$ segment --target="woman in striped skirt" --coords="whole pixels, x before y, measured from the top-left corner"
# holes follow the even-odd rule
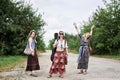
[[[89,52],[90,54],[89,49],[89,42],[91,38],[94,26],[94,24],[91,28],[91,31],[86,33],[82,35],[80,33],[77,27],[76,23],[73,23],[73,25],[74,25],[76,30],[77,30],[79,37],[80,35],[81,40],[81,44],[79,50],[79,54],[77,62],[78,62],[78,66],[77,69],[80,69],[80,73],[79,71],[78,74],[84,73],[82,74],[87,74],[88,65],[89,59]]]
[[[31,55],[28,55],[27,62],[26,71],[30,71],[32,73],[29,75],[36,77],[38,76],[34,74],[35,69],[36,70],[40,70],[40,67],[38,57],[36,51],[37,53],[36,48],[36,41],[35,37],[36,35],[35,30],[31,30],[29,34],[29,37],[27,47],[29,47],[31,49],[32,53]]]

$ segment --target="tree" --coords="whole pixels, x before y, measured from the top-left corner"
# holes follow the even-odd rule
[[[92,38],[93,39],[92,44],[92,45],[94,49],[94,53],[101,54],[119,54],[120,52],[120,47],[119,49],[120,41],[120,0],[111,0],[110,4],[109,2],[108,4],[107,1],[103,0],[105,7],[106,8],[102,8],[98,7],[98,9],[94,13],[91,19],[89,20],[89,24],[86,25],[89,26],[93,24],[97,25],[96,26],[96,30],[95,28],[94,34]],[[89,29],[85,27],[86,32]]]
[[[23,53],[23,49],[24,50],[27,39],[28,34],[32,29],[36,30],[37,35],[39,36],[36,36],[42,38],[37,40],[39,40],[44,44],[43,39],[42,40],[43,36],[44,35],[40,35],[44,33],[44,28],[42,27],[46,24],[45,23],[42,18],[42,15],[39,14],[38,16],[36,13],[38,11],[34,11],[31,6],[32,5],[27,4],[26,6],[23,1],[14,2],[11,0],[0,0],[0,16],[1,14],[0,19],[0,54],[5,55],[14,55]],[[42,48],[46,49],[45,48],[45,46],[43,45]],[[38,46],[41,46],[42,44],[38,44]]]

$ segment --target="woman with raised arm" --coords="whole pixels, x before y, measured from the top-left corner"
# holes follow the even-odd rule
[[[66,64],[65,59],[66,58],[68,53],[67,46],[67,41],[65,40],[63,31],[60,31],[59,33],[59,37],[57,41],[56,39],[53,45],[53,47],[56,47],[56,51],[53,59],[52,64],[50,68],[48,79],[49,78],[53,77],[52,76],[52,74],[57,74],[58,73],[60,78],[63,78],[63,76],[66,70],[65,67]]]
[[[91,38],[93,32],[94,24],[91,28],[91,31],[86,33],[82,35],[81,34],[78,28],[77,29],[77,25],[78,24],[74,23],[73,24],[77,32],[81,39],[81,44],[79,50],[79,55],[77,60],[78,64],[77,70],[78,69],[80,69],[80,73],[79,71],[78,74],[83,74],[81,73],[86,74],[87,74],[88,65],[89,59],[89,52],[90,54],[89,49],[89,42]]]

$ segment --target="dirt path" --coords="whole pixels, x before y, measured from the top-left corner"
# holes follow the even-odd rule
[[[38,76],[39,77],[34,77],[27,75],[30,74],[25,72],[26,61],[23,66],[17,67],[16,67],[10,71],[8,72],[1,72],[0,75],[0,80],[120,80],[120,61],[113,60],[109,59],[99,58],[91,57],[90,55],[90,60],[89,65],[88,74],[85,75],[81,74],[77,74],[78,70],[76,69],[77,65],[76,60],[78,55],[69,53],[68,60],[69,62],[67,66],[66,67],[66,74],[65,74],[63,79],[58,77],[58,75],[53,75],[53,77],[51,78],[47,78],[49,70],[51,63],[50,59],[49,56],[50,58],[50,53],[52,52],[48,51],[47,52],[39,55],[39,61],[41,69],[42,70],[36,71],[36,73]]]

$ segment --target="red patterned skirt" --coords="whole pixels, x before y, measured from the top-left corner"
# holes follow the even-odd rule
[[[55,53],[53,61],[49,72],[51,74],[55,73],[54,74],[60,73],[58,74],[62,74],[66,71],[65,66],[65,52],[63,51],[56,51],[56,53]]]

